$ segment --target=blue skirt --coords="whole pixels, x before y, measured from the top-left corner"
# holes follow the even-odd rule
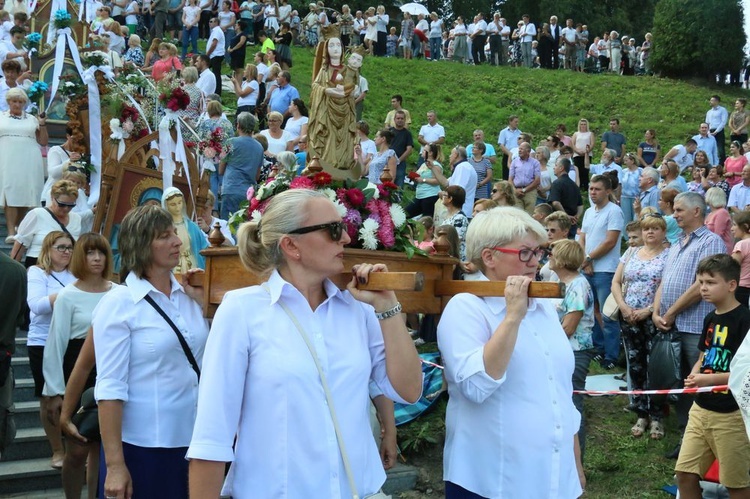
[[[130,474],[133,486],[133,499],[149,499],[153,498],[168,499],[188,499],[188,462],[185,458],[188,448],[184,447],[176,448],[150,448],[135,446],[123,442],[123,452],[126,465]],[[103,445],[102,444],[99,474],[98,499],[105,499],[104,486],[107,471]]]

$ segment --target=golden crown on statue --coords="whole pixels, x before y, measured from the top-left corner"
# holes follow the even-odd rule
[[[324,40],[328,40],[332,38],[340,38],[340,27],[336,24],[330,24],[327,26],[320,29],[323,35]]]

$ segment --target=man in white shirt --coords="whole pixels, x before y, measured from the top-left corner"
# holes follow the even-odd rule
[[[718,145],[715,137],[709,133],[710,128],[708,123],[701,123],[698,134],[691,138],[697,143],[697,150],[705,152],[708,157],[710,164],[713,166],[719,165]]]
[[[222,89],[221,68],[225,52],[225,37],[224,32],[219,25],[217,17],[212,17],[209,22],[211,32],[206,44],[206,55],[209,57],[211,70],[214,75],[216,82],[215,92],[221,96]]]
[[[621,208],[608,200],[612,190],[610,180],[605,174],[592,177],[589,187],[589,196],[592,201],[591,207],[586,210],[583,218],[579,243],[587,255],[581,268],[594,293],[595,298],[601,308],[611,292],[612,280],[619,263],[620,253],[620,238],[624,221]],[[619,356],[620,340],[620,328],[618,323],[603,315],[603,329],[596,320],[593,330],[594,347],[599,351],[597,356],[602,367],[607,370],[614,369]]]
[[[209,68],[210,64],[210,58],[206,55],[202,54],[198,56],[196,63],[196,69],[198,69],[200,75],[196,85],[202,92],[205,97],[216,92],[216,78]]]
[[[502,47],[500,31],[501,27],[500,22],[500,13],[494,13],[493,20],[487,23],[486,33],[489,39],[490,55],[490,65],[497,66],[502,59],[501,48]]]
[[[530,22],[530,16],[527,14],[523,14],[522,19],[524,24],[521,29],[521,42],[522,56],[524,67],[531,68],[533,67],[532,46],[532,41],[536,38],[537,32],[534,24]]]
[[[498,144],[503,154],[502,165],[502,175],[503,179],[508,179],[508,168],[511,156],[511,149],[517,147],[519,137],[522,133],[518,127],[519,121],[519,117],[515,115],[511,115],[508,119],[508,126],[501,131],[498,138]]]
[[[742,177],[742,182],[733,186],[730,192],[727,208],[734,214],[744,211],[750,204],[750,164],[746,164],[743,168],[741,175]]]
[[[726,158],[725,149],[725,138],[724,129],[727,123],[729,115],[726,109],[720,105],[721,99],[719,95],[713,95],[710,99],[711,108],[706,112],[706,122],[709,126],[709,134],[715,138],[717,146],[719,160],[719,164],[723,165]]]
[[[418,136],[418,141],[421,145],[420,152],[420,159],[424,146],[430,144],[443,144],[445,140],[445,128],[437,122],[436,112],[432,110],[427,113],[428,123],[420,128]]]
[[[457,146],[452,149],[449,159],[453,172],[450,178],[444,177],[439,168],[433,169],[433,173],[438,181],[442,189],[452,185],[456,185],[462,187],[466,193],[466,197],[462,209],[463,213],[470,219],[472,215],[477,183],[477,175],[476,171],[467,160],[467,156],[466,149],[462,146]],[[441,191],[440,196],[442,197],[445,193]]]
[[[486,62],[486,58],[484,49],[486,41],[487,25],[482,13],[478,13],[475,19],[474,28],[471,36],[472,42],[472,57],[475,65],[477,65]]]
[[[561,32],[561,43],[564,44],[565,50],[565,69],[570,69],[576,71],[575,62],[577,46],[579,35],[574,26],[572,19],[566,19],[566,27]]]
[[[667,152],[663,159],[662,164],[666,164],[670,160],[675,162],[679,166],[681,174],[687,168],[692,166],[694,161],[694,155],[697,149],[697,142],[691,138],[686,141],[684,145],[680,144],[676,145]]]

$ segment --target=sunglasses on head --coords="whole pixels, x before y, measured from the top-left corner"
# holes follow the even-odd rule
[[[329,222],[331,223],[322,224],[299,228],[289,232],[289,234],[296,234],[298,235],[305,234],[324,229],[328,231],[332,241],[337,242],[341,240],[345,226],[344,222]]]

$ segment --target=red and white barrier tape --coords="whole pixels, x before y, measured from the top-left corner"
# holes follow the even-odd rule
[[[718,386],[692,388],[672,389],[642,390],[616,391],[617,390],[607,391],[598,391],[574,390],[574,393],[578,394],[595,395],[659,395],[682,394],[689,394],[728,391],[728,385],[716,385]]]
[[[597,395],[660,395],[683,394],[691,394],[728,391],[728,385],[716,385],[718,386],[692,388],[670,389],[644,390],[632,390],[624,391],[612,390],[608,391],[584,390],[574,390],[574,394]],[[421,363],[440,369],[445,369],[441,365],[421,359]]]

